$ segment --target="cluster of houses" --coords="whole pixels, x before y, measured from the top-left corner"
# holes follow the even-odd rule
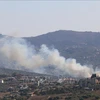
[[[73,84],[78,80],[74,78],[60,78],[60,80],[59,78],[57,82],[60,83]]]
[[[42,91],[46,91],[52,89],[56,90],[54,89],[57,88],[62,88],[62,86],[66,86],[68,85],[73,86],[77,85],[78,87],[92,89],[96,89],[94,88],[98,85],[100,88],[100,77],[99,77],[95,74],[94,74],[89,78],[81,79],[79,80],[74,78],[62,77],[57,78],[59,77],[47,76],[34,76],[22,75],[18,75],[11,77],[13,76],[9,77],[1,78],[0,80],[0,84],[3,88],[3,86],[6,87],[2,89],[5,89],[4,92],[8,92],[8,90],[11,94],[11,95],[15,94],[13,95],[18,94],[20,97],[20,91],[22,92],[23,90],[27,90],[28,88],[29,92],[29,93],[34,92],[36,90],[40,91],[41,93],[41,90],[43,94],[44,92]],[[58,87],[57,84],[60,84]]]

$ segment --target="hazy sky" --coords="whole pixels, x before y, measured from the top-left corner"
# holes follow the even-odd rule
[[[100,31],[100,2],[98,1],[76,1],[72,0],[74,1],[50,1],[27,1],[0,1],[0,33],[9,35],[18,36],[34,36],[52,31],[59,30],[69,30],[88,31]]]

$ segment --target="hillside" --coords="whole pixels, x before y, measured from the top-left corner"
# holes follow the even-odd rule
[[[18,74],[27,75],[40,76],[51,76],[49,75],[43,74],[32,72],[25,71],[12,69],[4,68],[0,68],[0,75],[10,75],[10,76],[14,73]]]

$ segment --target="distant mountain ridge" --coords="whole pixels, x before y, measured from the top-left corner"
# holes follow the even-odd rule
[[[36,37],[32,37],[24,38],[33,44],[37,46],[40,46],[41,44],[54,45],[60,43],[62,44],[63,43],[70,46],[75,45],[75,44],[80,45],[84,43],[87,43],[87,45],[93,45],[91,46],[97,45],[98,47],[100,43],[99,36],[100,38],[100,33],[98,32],[82,32],[72,31],[58,30],[60,31],[50,32],[46,34],[41,35]]]

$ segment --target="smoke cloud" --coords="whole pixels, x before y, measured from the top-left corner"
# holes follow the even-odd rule
[[[53,66],[57,69],[59,69],[66,73],[67,74],[74,77],[90,77],[93,72],[93,69],[85,65],[82,66],[79,62],[78,64],[75,59],[66,59],[62,56],[60,54],[58,50],[54,48],[48,48],[45,44],[41,45],[40,49],[37,51],[35,47],[31,45],[28,44],[24,39],[18,38],[12,38],[6,37],[1,39],[0,40],[0,53],[4,55],[5,57],[11,61],[15,62],[17,65],[18,66],[24,66],[20,69],[26,68],[29,69],[33,71],[35,71],[36,68],[41,69],[43,67],[49,66]]]

